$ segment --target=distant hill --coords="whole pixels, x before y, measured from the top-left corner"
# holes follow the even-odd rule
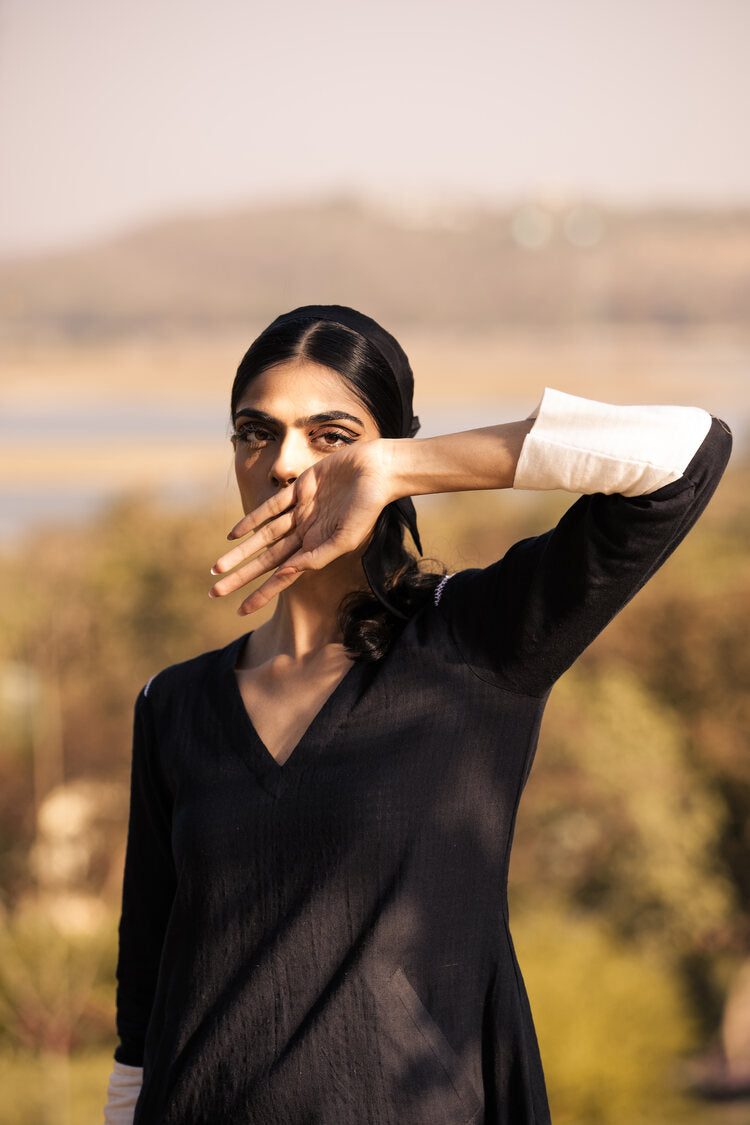
[[[348,303],[371,313],[393,328],[412,326],[483,330],[499,326],[654,323],[665,325],[746,323],[750,302],[750,211],[597,212],[593,208],[553,211],[528,205],[516,211],[484,209],[404,214],[341,198],[318,204],[267,206],[211,216],[188,217],[148,226],[78,250],[0,264],[0,332],[6,340],[60,338],[82,342],[126,335],[203,334],[266,321],[284,309],[312,301]]]

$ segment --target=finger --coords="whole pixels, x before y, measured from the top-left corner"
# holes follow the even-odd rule
[[[356,549],[358,543],[351,541],[350,537],[341,532],[336,532],[317,547],[291,555],[287,561],[287,565],[293,565],[302,570],[320,570],[342,555]]]
[[[237,611],[239,615],[245,615],[255,612],[260,609],[280,593],[289,587],[302,575],[303,571],[295,569],[290,569],[286,563],[268,579],[243,602]]]
[[[229,533],[227,539],[233,539],[240,538],[252,531],[259,528],[269,520],[285,511],[294,502],[294,485],[287,485],[267,500],[242,518]]]
[[[286,562],[300,547],[300,541],[298,536],[294,535],[274,544],[244,566],[227,575],[214,585],[209,592],[209,597],[221,597],[233,592],[268,571]]]
[[[286,536],[295,527],[295,517],[293,512],[289,511],[274,519],[244,541],[219,558],[214,564],[211,572],[217,574],[225,574],[257,552]]]

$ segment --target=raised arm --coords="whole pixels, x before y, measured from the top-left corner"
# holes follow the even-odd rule
[[[497,488],[559,488],[590,493],[645,495],[678,480],[711,426],[711,415],[695,407],[618,407],[548,390],[531,419],[425,439],[382,439],[360,443],[338,452],[303,472],[297,480],[246,517],[230,532],[230,538],[250,537],[218,560],[213,572],[224,576],[212,587],[211,596],[225,595],[274,568],[279,568],[243,604],[243,612],[253,612],[308,570],[323,567],[339,555],[363,547],[381,509],[389,502],[408,495]]]
[[[417,441],[384,441],[395,494],[406,495],[512,487],[539,490],[562,489],[572,492],[635,495],[647,494],[679,478],[710,428],[711,416],[701,408],[677,406],[617,406],[585,399],[548,388],[530,419]]]
[[[523,445],[514,477],[515,487],[534,489],[556,488],[585,493],[550,532],[517,543],[504,557],[489,567],[461,572],[448,582],[440,605],[450,621],[457,643],[479,675],[517,691],[541,696],[665,560],[699,517],[719,481],[731,449],[731,437],[725,425],[696,407],[615,407],[547,390],[536,421]]]

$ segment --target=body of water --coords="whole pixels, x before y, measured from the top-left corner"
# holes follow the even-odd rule
[[[191,445],[205,453],[216,447],[216,493],[231,483],[229,440],[231,428],[225,407],[202,404],[141,406],[129,402],[104,405],[45,407],[13,406],[0,411],[0,448],[5,464],[0,479],[0,542],[7,545],[39,524],[87,519],[116,496],[128,491],[127,458],[143,462],[154,448],[174,450],[177,457],[189,452]],[[428,405],[419,409],[422,437],[474,428],[525,417],[530,404],[505,399],[464,404],[456,407]],[[162,481],[156,469],[152,476],[151,490],[171,500],[186,504],[206,496],[206,476],[191,473],[189,454],[183,457],[184,472],[179,480]],[[716,405],[714,410],[728,421],[735,434],[735,458],[747,456],[750,431],[750,400]],[[93,447],[100,451],[100,471],[83,476],[64,472],[67,461]],[[39,456],[55,462],[59,469],[44,475],[43,482],[25,480],[20,463],[38,450]],[[109,468],[117,458],[120,483],[114,488]],[[13,473],[14,451],[18,451],[19,473]],[[222,451],[227,453],[222,473]]]

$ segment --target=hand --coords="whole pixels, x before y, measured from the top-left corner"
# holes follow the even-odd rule
[[[248,614],[256,611],[298,579],[304,571],[321,569],[342,555],[356,551],[365,545],[383,508],[396,497],[390,493],[385,441],[379,439],[359,443],[326,455],[303,472],[292,484],[285,487],[245,516],[230,532],[228,538],[235,539],[252,534],[216,562],[211,573],[222,574],[235,570],[212,587],[209,597],[225,596],[275,567],[275,572],[242,603],[237,613]]]

